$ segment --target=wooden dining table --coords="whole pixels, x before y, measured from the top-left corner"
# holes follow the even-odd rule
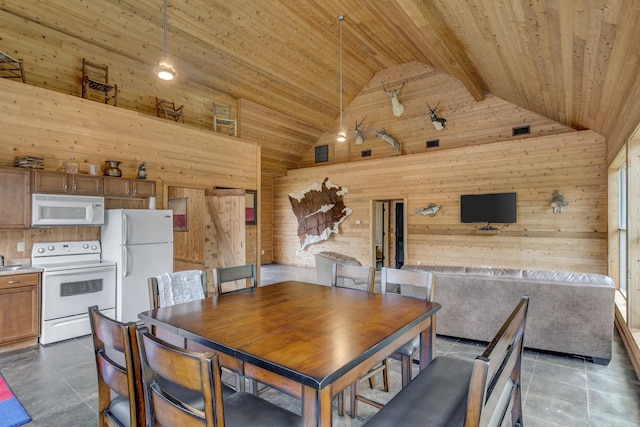
[[[439,304],[392,294],[376,294],[345,288],[339,288],[294,281],[287,281],[238,291],[141,313],[138,317],[150,326],[186,339],[187,347],[218,352],[222,364],[240,369],[243,375],[301,399],[303,424],[307,426],[330,426],[332,422],[332,398],[414,337],[420,334],[421,342],[419,365],[422,370],[432,359],[435,352],[435,314],[440,308]]]

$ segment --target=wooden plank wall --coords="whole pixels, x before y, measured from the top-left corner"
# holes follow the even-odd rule
[[[239,135],[242,139],[258,143],[262,148],[261,154],[262,158],[262,174],[268,176],[283,176],[287,170],[297,168],[300,155],[310,149],[323,134],[324,130],[305,123],[292,117],[247,100],[241,99],[239,103],[240,107],[240,120],[242,124]]]
[[[607,171],[605,138],[593,131],[580,131],[523,140],[499,142],[405,156],[293,170],[285,177],[275,179],[274,196],[274,261],[287,264],[314,266],[313,253],[326,250],[346,253],[370,265],[371,255],[370,200],[406,199],[408,234],[406,238],[405,263],[526,268],[607,273]],[[340,232],[327,241],[315,244],[302,251],[296,233],[297,225],[287,195],[325,178],[349,190],[343,201],[354,211],[340,227]],[[460,224],[459,199],[461,194],[506,192],[517,192],[517,222],[501,230],[499,234],[481,234],[476,232],[478,224]],[[553,213],[550,203],[553,190],[559,190],[569,202],[562,214]],[[414,212],[425,207],[430,203],[440,204],[441,209],[435,217],[418,215]]]
[[[376,137],[376,130],[383,128],[400,143],[402,155],[429,152],[466,146],[518,139],[526,139],[546,135],[571,132],[570,128],[489,94],[481,101],[476,101],[458,80],[423,63],[413,62],[377,73],[365,86],[360,93],[345,109],[343,116],[343,124],[348,133],[348,142],[339,143],[334,140],[340,122],[335,125],[336,132],[324,133],[314,146],[329,145],[329,163],[342,163],[348,161],[361,161],[397,155],[390,144]],[[399,88],[404,79],[405,85],[397,96],[405,109],[401,117],[393,116],[390,97],[381,89],[383,82],[387,89]],[[428,114],[427,103],[432,108],[437,107],[437,115],[447,120],[444,130],[439,131],[434,128]],[[364,144],[355,145],[355,123],[363,120]],[[314,151],[313,146],[300,162],[301,167],[314,166]],[[531,134],[512,137],[512,127],[530,125]],[[439,139],[439,148],[426,148],[426,141]],[[371,157],[361,158],[362,150],[371,150]]]
[[[136,177],[138,163],[145,161],[148,178],[157,182],[157,208],[164,208],[166,196],[165,189],[169,185],[194,188],[228,187],[258,190],[260,147],[256,144],[212,132],[84,99],[5,79],[0,79],[0,129],[0,166],[13,166],[15,156],[28,155],[44,157],[45,169],[53,170],[61,169],[63,163],[73,156],[79,164],[80,173],[87,173],[87,164],[103,164],[105,160],[117,159],[123,162],[120,166],[124,177]],[[7,250],[5,254],[12,258],[26,258],[30,256],[31,244],[36,241],[77,240],[99,237],[98,228],[63,227],[48,229],[14,230],[3,232],[0,239]],[[16,254],[17,241],[26,241],[26,252]]]
[[[268,264],[273,263],[274,256],[273,255],[273,204],[274,178],[262,176],[260,210],[259,215],[261,223],[260,227],[261,235],[261,252],[262,250],[261,261],[262,264]],[[246,236],[249,240],[249,235]]]

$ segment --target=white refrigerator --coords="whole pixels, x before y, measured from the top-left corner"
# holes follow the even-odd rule
[[[101,229],[102,259],[117,263],[116,297],[116,319],[123,322],[137,321],[139,313],[150,309],[148,285],[148,278],[165,273],[173,273],[173,210],[117,209],[105,210],[105,221]]]

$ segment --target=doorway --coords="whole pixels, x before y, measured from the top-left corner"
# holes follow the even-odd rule
[[[406,233],[405,205],[405,201],[401,199],[399,200],[373,200],[371,208],[372,216],[372,232],[371,236],[372,254],[372,265],[374,265],[377,271],[384,267],[401,268],[404,263],[405,253],[405,246],[404,241]]]

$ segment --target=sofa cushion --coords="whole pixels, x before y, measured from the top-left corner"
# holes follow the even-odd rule
[[[331,260],[332,262],[341,264],[361,266],[362,265],[357,259],[350,256],[334,252],[327,251],[323,251],[318,253],[317,255],[322,256]]]
[[[427,271],[436,273],[449,274],[465,274],[465,267],[459,266],[446,266],[424,265],[403,265],[402,269]]]
[[[614,286],[613,280],[608,276],[599,274],[587,273],[566,272],[562,271],[532,270],[524,270],[522,277],[529,280],[535,280],[556,282],[565,283],[588,284],[607,286]]]
[[[522,270],[518,269],[506,268],[480,267],[465,267],[465,274],[470,275],[488,276],[495,277],[503,277],[518,278],[522,278]]]

